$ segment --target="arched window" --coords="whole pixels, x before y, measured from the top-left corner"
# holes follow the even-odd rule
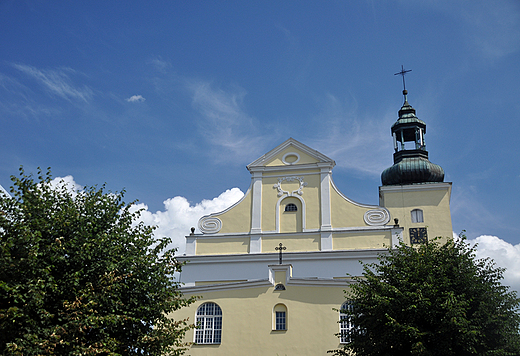
[[[202,304],[197,310],[196,315],[196,324],[197,328],[195,331],[195,338],[194,342],[198,344],[221,344],[222,326],[222,310],[216,303],[210,302]]]
[[[273,330],[284,331],[282,330],[287,330],[287,309],[285,305],[283,304],[276,304],[273,310]]]
[[[298,209],[296,205],[297,204],[290,203],[285,206],[285,210],[286,212],[297,211]]]
[[[351,301],[347,301],[342,304],[340,311],[340,342],[345,344],[350,342],[350,333],[353,328],[352,317],[344,312],[351,311],[353,306]]]
[[[420,223],[424,222],[423,213],[424,212],[420,209],[415,209],[411,211],[411,219],[412,223]]]

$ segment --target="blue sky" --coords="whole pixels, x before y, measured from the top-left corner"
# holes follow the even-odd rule
[[[332,178],[344,194],[360,203],[377,204],[381,171],[392,164],[392,140],[389,130],[403,101],[401,78],[393,75],[404,66],[412,71],[406,77],[409,101],[427,126],[426,143],[431,161],[445,168],[445,181],[454,182],[451,203],[454,232],[466,229],[469,239],[481,241],[481,250],[501,261],[520,255],[520,168],[518,154],[520,122],[520,3],[514,0],[430,1],[124,1],[67,2],[0,0],[0,117],[1,127],[0,184],[7,189],[21,164],[30,173],[39,167],[51,167],[54,176],[66,177],[80,185],[106,184],[113,192],[125,188],[128,201],[138,199],[147,208],[148,220],[163,224],[163,231],[182,245],[183,237],[200,214],[219,208],[239,198],[249,185],[250,176],[244,166],[291,136],[337,161]],[[503,262],[512,270],[520,268]]]

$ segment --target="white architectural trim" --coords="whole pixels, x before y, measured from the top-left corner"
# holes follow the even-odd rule
[[[324,287],[328,287],[333,286],[346,287],[352,283],[352,279],[343,279],[321,278],[291,278],[286,285],[291,286],[301,286]]]
[[[356,232],[379,231],[383,231],[388,230],[393,228],[393,225],[384,225],[380,226],[378,225],[376,226],[367,226],[347,227],[343,227],[333,228],[329,231],[333,234],[335,233],[350,232]],[[205,234],[199,234],[189,235],[185,237],[187,238],[202,239],[206,240],[211,239],[234,238],[240,238],[254,236],[248,232],[243,233],[237,233],[229,234],[225,233]],[[292,236],[302,234],[302,232],[286,233],[280,233],[276,231],[264,231],[259,235],[268,237],[275,235],[282,238],[288,236]],[[319,229],[306,229],[305,232],[308,233],[315,233],[317,234],[321,232]]]
[[[213,284],[198,286],[185,286],[180,288],[180,291],[185,294],[191,294],[204,292],[217,291],[232,290],[248,288],[264,287],[268,287],[272,286],[271,282],[267,278],[265,279],[253,280],[249,281],[237,282],[223,283]]]
[[[317,162],[315,163],[299,164],[295,165],[273,166],[262,166],[250,167],[249,170],[251,172],[267,172],[265,173],[284,171],[289,171],[293,170],[297,171],[321,169],[323,167],[333,167],[334,165],[327,162]],[[304,174],[306,173],[301,173]]]
[[[392,239],[392,248],[396,247],[400,244],[399,243],[403,241],[403,232],[404,228],[400,227],[395,227],[391,229]]]
[[[321,232],[320,241],[320,250],[323,251],[328,251],[333,250],[333,244],[332,235],[333,237],[332,231],[323,231]]]
[[[262,211],[262,172],[252,172],[252,198],[251,231],[250,229],[251,234],[256,234],[261,233],[262,229],[261,225],[262,221],[261,217]]]
[[[325,167],[321,169],[320,176],[320,200],[321,222],[321,231],[329,231],[332,229],[331,218],[331,200],[330,193],[331,171],[331,167]]]
[[[302,215],[302,232],[305,232],[306,232],[306,209],[305,200],[300,196],[296,194],[294,196],[291,192],[291,194],[285,195],[279,198],[276,204],[275,213],[275,226],[276,230],[274,233],[280,234],[280,205],[283,200],[289,197],[293,197],[299,199],[302,205],[301,213]],[[297,232],[297,233],[301,233],[301,232]]]
[[[287,152],[282,158],[282,162],[286,165],[291,165],[296,164],[298,163],[300,159],[300,155],[296,152]],[[293,162],[288,162],[287,163],[286,158],[290,156],[296,156],[296,160]]]
[[[268,152],[261,157],[249,164],[247,167],[248,170],[253,171],[258,167],[269,168],[264,166],[265,163],[269,161],[277,155],[288,147],[294,147],[299,150],[305,153],[314,158],[318,161],[325,163],[333,167],[335,163],[332,159],[315,150],[292,138],[290,138],[278,146]],[[283,168],[290,168],[292,166],[287,166]],[[280,166],[275,168],[280,169]],[[299,166],[295,168],[299,168],[300,164]]]
[[[285,272],[286,278],[285,283],[283,284],[287,284],[292,276],[292,265],[288,264],[279,264],[277,265],[268,265],[269,271],[269,280],[272,285],[276,285],[275,277],[275,273],[278,272]]]
[[[191,235],[190,236],[186,236],[186,247],[185,254],[188,255],[195,255],[196,251],[196,243],[197,239],[195,236]]]
[[[250,246],[249,253],[253,253],[251,254],[257,253],[261,253],[262,236],[260,235],[251,235],[250,238]]]
[[[447,190],[445,189],[451,190],[452,182],[443,182],[441,183],[422,183],[406,185],[398,185],[380,186],[379,189],[380,192],[398,192],[402,191],[411,192],[415,192],[429,190]]]
[[[354,249],[352,250],[313,251],[303,252],[284,252],[283,257],[287,263],[300,261],[348,259],[361,260],[367,258],[373,258],[386,251],[386,249]],[[270,253],[250,254],[239,254],[209,255],[179,256],[175,257],[181,262],[187,261],[191,264],[220,263],[224,263],[231,262],[235,263],[240,262],[264,262],[269,265],[278,260],[278,253],[274,252]]]

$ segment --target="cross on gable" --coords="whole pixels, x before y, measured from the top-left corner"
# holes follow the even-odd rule
[[[286,248],[286,247],[281,244],[283,243],[279,243],[279,246],[274,248],[276,249],[274,250],[279,251],[279,263],[281,266],[282,262],[282,251],[287,249]]]

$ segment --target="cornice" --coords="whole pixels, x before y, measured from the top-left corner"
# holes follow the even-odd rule
[[[285,263],[316,260],[326,260],[347,259],[358,260],[368,258],[376,258],[379,254],[384,253],[387,249],[362,249],[358,250],[342,250],[320,251],[298,252],[285,252],[283,256]],[[262,262],[268,264],[278,260],[278,253],[270,253],[242,254],[210,255],[191,255],[175,256],[181,262],[188,262],[191,264],[206,264],[223,263]]]
[[[398,192],[403,191],[412,192],[416,191],[439,190],[451,190],[452,182],[440,182],[438,183],[423,183],[419,184],[401,185],[396,185],[380,186],[379,188],[380,192]]]

